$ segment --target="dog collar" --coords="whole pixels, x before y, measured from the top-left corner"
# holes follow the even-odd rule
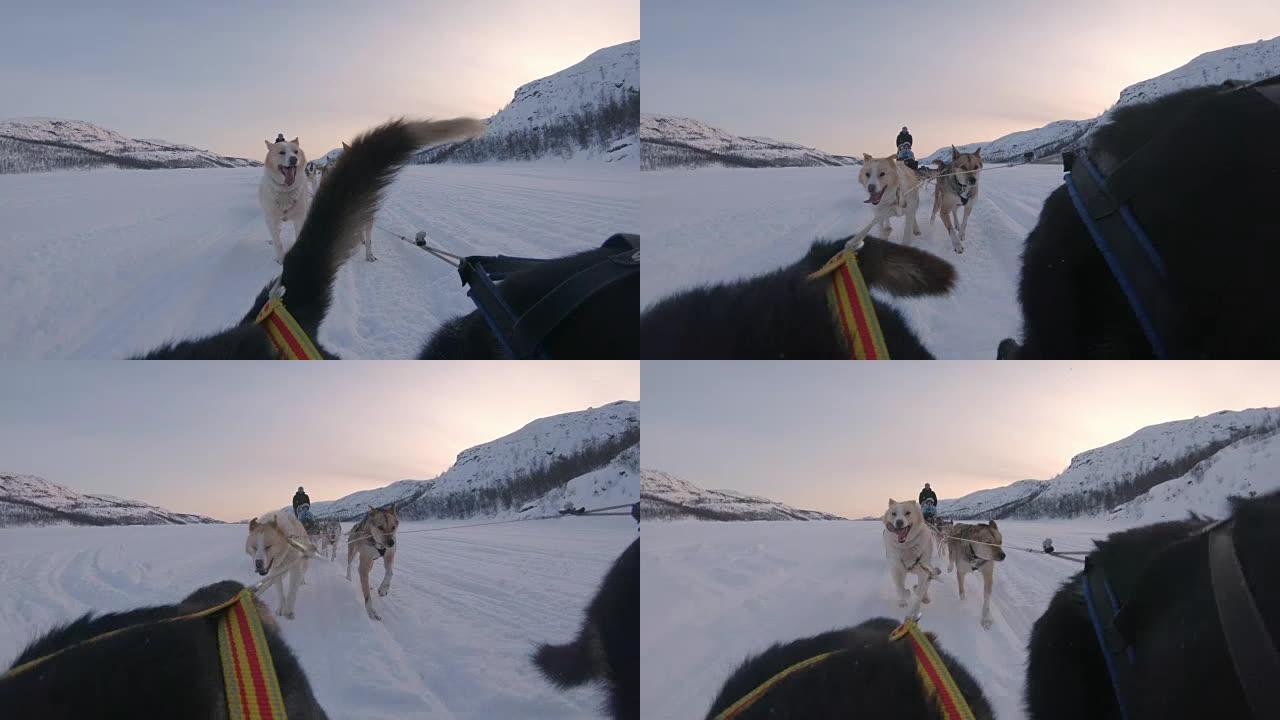
[[[808,280],[816,280],[830,275],[831,281],[827,291],[828,305],[842,343],[850,355],[850,359],[861,360],[889,359],[889,354],[870,294],[857,262],[856,251],[847,248],[831,258],[820,270],[808,276]]]

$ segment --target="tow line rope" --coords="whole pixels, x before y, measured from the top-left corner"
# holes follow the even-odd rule
[[[858,263],[856,254],[863,244],[862,240],[855,238],[849,246],[833,257],[821,268],[808,276],[808,280],[819,280],[830,275],[831,281],[827,291],[828,305],[842,343],[854,360],[888,360],[889,355],[871,297]]]
[[[909,618],[890,633],[889,640],[895,642],[906,637],[912,649],[918,674],[928,694],[937,699],[941,717],[945,720],[974,720],[973,713],[933,644],[913,619]],[[847,651],[839,649],[811,657],[788,667],[767,680],[715,716],[714,720],[732,720],[747,710],[778,684],[789,677]]]
[[[324,359],[310,338],[288,311],[283,301],[285,289],[280,281],[277,277],[268,293],[268,298],[255,320],[253,324],[262,324],[272,344],[277,350],[282,358],[290,360],[313,360]]]
[[[620,505],[610,506],[585,511],[581,513],[576,513],[529,517],[479,523],[457,525],[402,531],[397,531],[397,535],[439,531],[506,524],[540,520],[557,519],[565,517],[591,515],[601,516],[614,515],[630,515],[630,512],[605,512],[622,508],[630,508],[637,503],[628,503]],[[371,537],[371,534],[347,539],[348,544]]]
[[[1075,555],[1087,555],[1093,552],[1092,550],[1077,551],[1037,550],[1029,548],[992,543],[945,534],[932,526],[928,526],[930,531],[940,540],[953,540],[999,548],[1003,550],[1017,550],[1037,555],[1045,555],[1084,564],[1085,560],[1068,556]]]

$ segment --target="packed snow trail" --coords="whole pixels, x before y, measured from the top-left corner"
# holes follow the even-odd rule
[[[818,168],[664,170],[640,173],[641,228],[648,247],[642,279],[642,308],[681,289],[755,276],[791,264],[801,258],[816,238],[834,239],[856,233],[869,222],[874,214],[857,179],[858,167]],[[941,219],[928,223],[933,202],[933,184],[922,188],[918,218],[923,235],[911,237],[911,245],[928,250],[954,264],[958,274],[957,287],[946,297],[902,300],[875,293],[903,310],[927,347],[939,358],[994,359],[999,341],[1021,335],[1021,314],[1016,300],[1023,242],[1037,220],[1043,200],[1063,181],[1060,166],[1034,165],[1019,167],[988,166],[967,230],[964,254],[955,254]],[[892,219],[892,241],[901,242],[903,218]]]
[[[641,608],[641,714],[650,719],[701,717],[738,663],[772,645],[859,623],[874,617],[902,618],[885,561],[880,522],[712,522],[646,523],[642,551]],[[1000,522],[1008,558],[997,565],[992,603],[993,626],[985,632],[979,624],[983,583],[976,573],[966,576],[966,600],[959,600],[954,572],[944,573],[930,588],[931,603],[924,606],[921,627],[936,634],[943,649],[958,658],[979,682],[1001,720],[1023,719],[1022,688],[1030,629],[1062,582],[1082,566],[1059,558],[1008,549],[1014,546],[1038,548],[1045,537],[1052,537],[1058,551],[1090,549],[1091,540],[1119,530],[1116,524],[1092,520],[1079,522]],[[934,563],[946,571],[945,559]]]
[[[257,196],[261,168],[182,170],[94,170],[0,176],[0,308],[0,359],[119,358],[146,351],[168,340],[202,336],[238,322],[266,282],[279,273]],[[553,258],[600,245],[611,233],[638,231],[635,168],[557,161],[525,164],[411,166],[400,173],[377,216],[376,224],[405,237],[424,229],[431,242],[457,255],[501,254]],[[322,344],[344,358],[414,358],[432,331],[447,319],[475,309],[451,266],[377,229],[372,239],[378,262],[368,263],[359,247],[336,277],[333,304],[318,334]],[[291,245],[293,229],[285,227],[282,237]]]
[[[528,658],[539,642],[563,643],[576,636],[584,610],[612,562],[637,536],[634,522],[625,517],[570,517],[486,527],[400,535],[390,595],[373,598],[384,622],[371,621],[365,613],[354,564],[350,584],[345,579],[345,546],[336,561],[313,561],[298,595],[295,620],[278,619],[288,643],[301,660],[317,698],[332,718],[597,718],[603,694],[594,688],[559,691],[543,680]],[[175,602],[202,585],[228,578],[251,584],[259,579],[244,551],[245,525],[207,526],[52,527],[0,529],[0,661],[4,667],[38,634],[87,612],[105,612]],[[444,522],[402,523],[401,531],[454,524]],[[376,563],[370,579],[374,590],[382,578],[382,564]],[[278,590],[270,588],[264,598],[273,609],[278,606]]]

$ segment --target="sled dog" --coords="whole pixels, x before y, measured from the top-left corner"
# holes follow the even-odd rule
[[[882,535],[891,574],[898,597],[899,607],[907,607],[909,593],[904,584],[907,574],[917,575],[916,598],[910,611],[913,615],[918,610],[921,603],[929,604],[928,581],[941,573],[933,564],[934,547],[932,534],[927,527],[919,504],[915,501],[898,502],[890,498],[887,510],[882,517],[884,528]]]
[[[283,581],[277,580],[281,602],[276,614],[292,619],[294,615],[297,589],[303,582],[309,561],[301,552],[288,541],[295,540],[314,553],[314,548],[302,523],[293,513],[287,510],[269,512],[250,521],[248,536],[245,543],[245,552],[253,558],[255,571],[264,577],[273,571],[288,565],[285,572],[288,585],[287,590]]]
[[[965,599],[965,575],[970,572],[980,573],[983,580],[983,601],[981,624],[984,628],[991,628],[990,602],[994,578],[994,563],[1005,560],[1006,555],[1000,546],[1003,540],[995,520],[981,524],[955,523],[943,529],[949,561],[948,572],[955,568],[960,599]]]
[[[963,253],[966,228],[978,194],[980,176],[983,166],[980,146],[972,153],[960,153],[952,145],[952,160],[949,166],[942,169],[935,185],[934,202],[930,223],[940,214],[953,244],[955,253]],[[963,207],[963,220],[958,216]]]
[[[907,245],[911,235],[922,235],[916,215],[919,205],[919,189],[925,180],[910,168],[893,157],[876,158],[864,153],[859,179],[860,184],[867,190],[868,198],[865,202],[870,203],[874,209],[874,218],[870,226],[881,223],[884,236],[887,240],[891,236],[890,217],[904,216],[902,243]]]
[[[308,161],[304,167],[304,171],[310,192],[313,197],[317,191],[320,183],[323,177],[324,165],[315,161]]]
[[[368,616],[374,620],[382,620],[372,605],[369,584],[369,574],[377,558],[382,557],[384,564],[384,577],[378,589],[379,596],[386,596],[390,589],[395,555],[396,533],[399,522],[394,503],[378,508],[370,506],[364,517],[347,533],[348,553],[346,578],[350,582],[352,561],[359,556],[358,569],[365,606]]]
[[[299,144],[298,137],[291,141],[279,142],[265,141],[267,149],[262,178],[259,187],[259,198],[278,263],[283,264],[285,250],[280,236],[282,224],[286,221],[291,222],[295,243],[299,235],[310,205],[307,183],[298,182],[297,171],[307,165],[306,157]]]

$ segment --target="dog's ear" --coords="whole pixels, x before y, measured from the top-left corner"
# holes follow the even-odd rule
[[[368,508],[370,512],[377,510],[371,505],[367,505]]]
[[[265,144],[268,149],[272,149],[273,144],[271,141],[267,140],[268,141],[264,141]]]
[[[894,499],[890,498],[888,502],[888,506],[891,507],[897,503]]]
[[[258,522],[256,518],[252,518],[249,525],[249,529],[252,533],[258,526]]]
[[[951,147],[953,160],[957,160],[959,156],[959,152],[953,144]]]
[[[868,286],[877,286],[897,296],[904,297],[947,294],[953,288],[956,280],[956,269],[947,261],[925,251],[872,237],[868,237],[859,255],[859,262]]]
[[[342,142],[342,149],[345,151],[350,149],[350,147],[346,142]]]
[[[978,147],[974,152],[973,154],[980,157],[982,147]]]
[[[867,162],[874,160],[874,158],[869,154],[864,152],[863,157],[864,163]]]
[[[290,140],[291,143],[296,145],[299,144],[299,139],[300,138],[296,137],[291,141]]]
[[[990,528],[994,529],[998,529],[997,526],[996,522],[994,519],[990,520],[989,520],[987,524]]]

